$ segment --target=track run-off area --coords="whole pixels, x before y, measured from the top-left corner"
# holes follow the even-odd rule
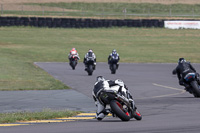
[[[179,85],[176,75],[172,75],[172,71],[176,66],[178,64],[154,63],[120,63],[119,69],[117,70],[116,74],[111,74],[107,63],[97,63],[97,67],[92,76],[88,76],[86,71],[84,71],[84,66],[82,63],[78,63],[76,70],[72,70],[68,63],[53,63],[49,62],[45,63],[36,62],[35,64],[54,77],[72,88],[71,90],[61,90],[39,91],[7,92],[2,92],[0,96],[1,106],[0,112],[12,111],[29,110],[37,111],[44,108],[61,109],[66,109],[82,111],[85,112],[72,118],[60,118],[52,120],[47,120],[23,122],[7,125],[5,124],[0,126],[7,126],[5,127],[0,127],[0,132],[5,133],[17,132],[24,133],[36,133],[34,132],[43,133],[53,133],[57,132],[62,133],[80,133],[84,132],[91,133],[101,133],[105,132],[114,133],[124,132],[129,133],[135,132],[144,133],[162,133],[166,132],[199,133],[200,129],[200,98],[194,98],[192,95],[185,91],[183,87]],[[101,121],[97,121],[95,118],[96,107],[92,98],[92,90],[97,76],[103,75],[107,79],[122,79],[128,87],[134,98],[136,105],[143,116],[143,120],[139,121],[132,119],[128,122],[122,122],[119,118],[114,118],[110,115]],[[200,64],[191,64],[196,68],[197,72],[200,72]],[[16,96],[9,97],[10,94],[15,94]],[[15,103],[11,103],[12,100]]]

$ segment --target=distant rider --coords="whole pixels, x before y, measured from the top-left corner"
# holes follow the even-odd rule
[[[80,59],[79,55],[76,49],[74,48],[72,48],[72,49],[68,55],[68,58],[71,63],[71,59],[73,55],[74,56],[77,57],[78,61]]]
[[[117,61],[117,69],[119,65],[118,63],[120,59],[119,55],[115,49],[113,49],[112,52],[108,57],[108,64],[111,64],[112,63],[112,59],[116,59]]]
[[[96,57],[93,51],[91,50],[93,49],[89,49],[88,53],[86,53],[84,58],[83,62],[85,65],[85,70],[87,70],[87,64],[88,66],[87,62],[87,59],[92,58],[94,61],[94,71],[96,67]]]
[[[198,83],[200,83],[199,76],[199,75],[196,71],[194,67],[189,63],[191,62],[187,62],[184,58],[179,58],[178,62],[178,66],[173,70],[173,74],[177,74],[177,76],[179,80],[179,84],[183,86],[184,86],[186,91],[190,91],[188,90],[190,86],[185,82],[184,77],[189,73],[195,73],[197,78]]]
[[[128,94],[126,95],[125,95],[129,100],[131,103],[132,107],[134,111],[137,109],[136,107],[133,99],[130,92],[129,93],[128,89],[122,80],[118,79],[114,81],[110,80],[105,80],[103,76],[98,76],[96,80],[96,82],[94,86],[93,92],[93,96],[95,103],[97,107],[97,109],[96,116],[97,120],[102,120],[105,116],[109,114],[110,112],[107,108],[106,110],[106,106],[105,104],[101,104],[101,102],[99,102],[98,95],[101,91],[107,90],[111,90],[112,88],[110,87],[115,86],[120,86],[118,92],[120,92],[122,94]],[[123,87],[124,89],[121,88]],[[132,117],[134,117],[133,115]]]

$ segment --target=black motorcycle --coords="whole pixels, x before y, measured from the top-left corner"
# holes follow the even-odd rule
[[[184,78],[185,82],[190,85],[190,89],[189,87],[188,90],[192,95],[193,93],[194,97],[200,97],[200,87],[197,80],[197,75],[194,73],[188,73]]]
[[[70,66],[71,66],[74,71],[76,66],[78,63],[78,57],[76,55],[72,55],[72,57],[70,59]]]
[[[113,115],[114,118],[115,116],[119,118],[123,121],[128,121],[132,118],[135,118],[137,120],[141,120],[142,118],[142,116],[137,109],[135,110],[134,111],[131,105],[131,103],[125,96],[121,95],[116,91],[110,90],[106,90],[108,91],[104,91],[100,92],[99,97],[101,103],[105,105],[110,105],[110,111]]]
[[[111,71],[111,74],[115,74],[117,69],[118,69],[118,56],[116,55],[115,57],[113,54],[109,62],[109,66]]]
[[[188,73],[184,78],[184,82],[188,84],[189,85],[191,86],[188,88],[187,89],[188,92],[194,95],[194,97],[200,97],[200,87],[198,81],[199,83],[198,78],[199,80],[199,75],[195,73]],[[175,68],[172,72],[172,74],[175,74],[173,75],[177,74],[176,71],[176,70]]]
[[[95,66],[96,67],[94,63],[95,63],[94,58],[93,57],[89,57],[85,60],[87,60],[86,63],[87,67],[86,70],[88,73],[88,75],[92,75],[94,70],[95,70]]]

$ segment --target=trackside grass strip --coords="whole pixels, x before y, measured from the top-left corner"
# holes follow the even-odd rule
[[[200,63],[200,54],[199,50],[200,44],[200,34],[199,30],[188,30],[184,29],[180,30],[172,30],[161,28],[105,28],[83,29],[45,28],[21,27],[0,27],[0,90],[36,90],[67,89],[68,87],[59,81],[55,79],[46,72],[42,70],[33,64],[35,62],[69,62],[67,57],[70,50],[74,47],[78,50],[81,58],[80,62],[82,62],[84,55],[89,49],[93,49],[97,57],[97,62],[107,62],[108,54],[115,48],[119,53],[121,58],[120,62],[151,63],[176,63],[179,57],[184,57],[193,63]]]
[[[48,109],[46,109],[41,112],[23,112],[7,113],[0,113],[0,121],[1,125],[3,123],[15,123],[21,121],[26,121],[41,120],[45,120],[57,118],[68,117],[74,116],[78,114],[79,113],[81,113],[77,111],[61,110],[55,111]]]

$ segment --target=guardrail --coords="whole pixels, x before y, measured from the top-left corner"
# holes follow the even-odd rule
[[[129,27],[164,27],[164,20],[152,19],[126,19],[122,20],[118,19],[84,19],[78,18],[80,19],[70,18],[59,18],[33,17],[0,17],[0,26],[25,26],[44,27],[55,28],[59,27],[66,28],[91,28],[110,27],[120,27],[124,26]]]

